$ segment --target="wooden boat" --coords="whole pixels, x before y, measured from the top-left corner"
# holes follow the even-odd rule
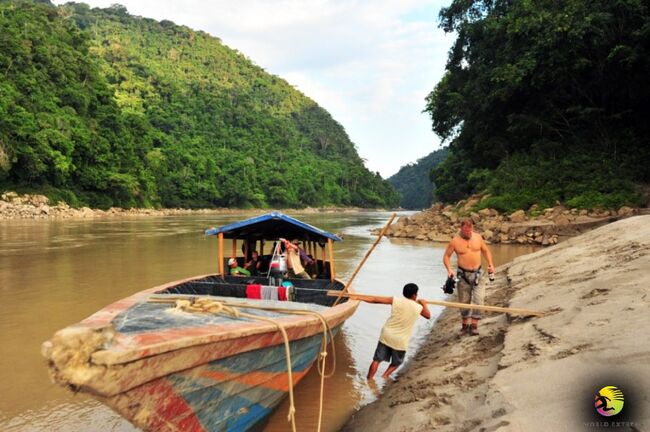
[[[328,290],[341,290],[344,285],[336,280],[332,246],[338,237],[280,213],[272,213],[215,229],[206,230],[206,234],[219,236],[219,273],[189,278],[142,291],[108,306],[77,324],[59,331],[43,345],[43,354],[47,358],[51,376],[56,383],[87,393],[104,403],[143,430],[160,431],[202,431],[247,430],[260,425],[289,392],[289,372],[283,334],[274,323],[262,320],[270,318],[285,329],[289,344],[293,385],[306,375],[322,350],[323,324],[315,314],[299,315],[242,307],[236,309],[261,318],[237,317],[221,314],[187,312],[167,303],[166,299],[186,298],[185,307],[195,298],[238,303],[253,306],[317,310],[335,334],[358,305],[358,301],[346,301],[333,306],[334,298],[326,296]],[[316,279],[287,279],[293,286],[295,301],[278,301],[246,298],[257,284],[270,291],[267,275],[246,277],[227,275],[225,270],[224,239],[232,239],[232,256],[242,263],[244,257],[236,257],[239,244],[247,257],[257,245],[264,258],[264,241],[277,241],[281,238],[301,240],[307,252],[320,257],[313,269]],[[325,245],[330,259],[326,260]]]

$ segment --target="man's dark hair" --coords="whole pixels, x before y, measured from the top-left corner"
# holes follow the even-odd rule
[[[414,295],[418,293],[419,287],[414,283],[407,283],[403,288],[403,296],[410,299]]]
[[[461,227],[468,226],[473,227],[473,223],[472,219],[468,218],[462,218],[460,224]]]

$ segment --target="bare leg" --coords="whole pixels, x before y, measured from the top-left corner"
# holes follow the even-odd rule
[[[389,378],[390,374],[391,374],[400,366],[391,364],[389,366],[383,374],[382,377],[386,379]]]
[[[379,362],[373,360],[371,364],[368,372],[367,379],[372,379],[376,373],[379,365]]]

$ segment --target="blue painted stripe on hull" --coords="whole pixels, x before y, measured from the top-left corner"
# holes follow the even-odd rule
[[[246,431],[256,425],[257,423],[271,414],[273,410],[272,408],[265,408],[260,405],[254,405],[250,408],[249,415],[239,417],[237,420],[228,426],[227,426],[226,430],[231,431]]]
[[[286,374],[286,360],[284,346],[280,345],[219,360],[182,372],[170,375],[166,377],[177,391],[186,398],[191,398],[192,392],[201,391],[207,387],[219,385],[221,391],[226,391],[225,385],[231,384],[238,386],[242,386],[234,381],[218,382],[210,377],[210,373],[231,375],[235,377],[243,376],[252,372],[262,372],[270,374]],[[313,362],[320,348],[320,337],[312,337],[300,340],[300,344],[291,343],[292,371],[299,372],[306,370]],[[246,365],[246,368],[242,368],[242,364]]]
[[[282,373],[286,379],[286,362],[284,345],[277,345],[218,360],[185,372],[169,375],[167,379],[177,392],[191,406],[200,422],[207,431],[246,430],[263,420],[286,396],[287,392],[264,386],[264,382],[251,386],[231,379],[219,382],[206,376],[211,372],[241,375],[258,371],[268,373],[271,379]],[[307,338],[291,341],[292,371],[297,372],[306,371],[313,363],[319,353],[322,335],[318,334]],[[337,326],[332,332],[339,331]]]
[[[209,378],[198,378],[192,374],[174,376],[173,386],[179,389],[186,389],[191,386],[192,390],[178,391],[195,412],[202,424],[212,424],[216,416],[220,421],[228,421],[229,418],[246,417],[255,413],[241,413],[239,409],[250,409],[251,404],[261,403],[270,410],[276,404],[284,398],[287,392],[267,387],[261,382],[253,386],[232,380],[225,382],[218,382]],[[320,338],[316,337],[311,346],[299,353],[292,353],[292,371],[297,372],[303,372],[309,368],[318,354],[320,343]],[[280,371],[278,367],[270,367],[274,379],[279,373],[282,381],[286,380],[286,360],[284,356],[284,346],[270,350],[275,351],[281,351],[281,354],[272,356],[283,366]],[[232,372],[215,363],[204,369],[216,371],[220,369],[224,372]],[[180,377],[188,379],[183,383],[179,382]],[[259,368],[263,371],[268,368]],[[240,376],[244,374],[236,374]],[[216,430],[212,428],[208,430]]]

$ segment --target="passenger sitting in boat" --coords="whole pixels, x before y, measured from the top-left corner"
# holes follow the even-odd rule
[[[281,239],[286,248],[287,261],[288,273],[289,278],[311,279],[310,275],[305,271],[301,261],[301,248],[298,246],[300,241],[296,239],[291,242],[284,239]]]
[[[261,268],[262,262],[257,251],[253,251],[251,254],[251,259],[244,264],[244,269],[248,270],[253,276],[257,275],[261,272]]]
[[[250,271],[238,266],[238,264],[236,258],[232,257],[228,260],[229,271],[230,275],[249,276],[251,275]]]
[[[431,315],[425,300],[417,300],[418,285],[409,282],[403,288],[403,297],[374,297],[365,298],[361,300],[372,303],[392,304],[391,314],[381,330],[380,338],[366,378],[373,379],[381,361],[391,361],[390,365],[383,374],[382,378],[387,378],[403,363],[406,352],[418,315],[430,320]]]

